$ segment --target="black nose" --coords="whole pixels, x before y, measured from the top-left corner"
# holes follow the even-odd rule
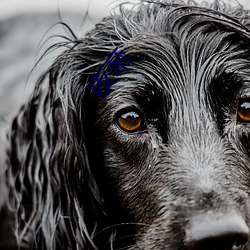
[[[246,223],[243,218],[236,214],[225,214],[221,215],[213,214],[205,214],[192,217],[188,226],[187,226],[185,243],[188,250],[243,250],[248,240],[249,236],[249,229]]]

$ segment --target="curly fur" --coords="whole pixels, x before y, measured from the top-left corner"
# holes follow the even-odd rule
[[[22,108],[14,120],[10,131],[6,178],[9,193],[2,217],[9,226],[2,234],[3,249],[70,249],[146,249],[185,249],[185,229],[191,215],[203,211],[238,211],[250,226],[249,193],[249,180],[250,132],[247,126],[236,126],[234,113],[238,98],[249,90],[250,74],[250,19],[247,11],[215,0],[212,4],[204,4],[202,8],[192,1],[177,1],[169,3],[140,3],[129,9],[122,5],[117,12],[106,18],[82,38],[77,38],[71,41],[67,50],[59,56],[38,82],[31,98]],[[91,88],[86,89],[91,75],[95,74],[116,46],[132,61],[128,71],[123,71],[121,77],[109,73],[109,79],[118,79],[118,83],[112,86],[107,98],[96,97]],[[146,131],[134,134],[127,134],[120,131],[114,123],[114,118],[120,110],[129,107],[136,108],[142,111],[146,122]]]

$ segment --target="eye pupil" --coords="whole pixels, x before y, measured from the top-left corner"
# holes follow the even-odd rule
[[[134,111],[130,111],[128,112],[122,113],[119,117],[117,121],[117,124],[123,131],[132,133],[141,130],[144,124],[143,123],[143,119],[139,114]]]
[[[244,100],[246,99],[242,100],[239,104],[237,114],[237,118],[238,122],[246,123],[250,123],[250,99]]]

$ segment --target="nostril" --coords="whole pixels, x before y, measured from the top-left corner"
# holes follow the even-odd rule
[[[211,215],[206,214],[192,217],[186,231],[186,239],[185,239],[188,249],[193,250],[241,250],[245,249],[245,246],[248,241],[249,237],[249,229],[244,220],[240,216],[236,214],[230,215],[219,215],[215,214]]]
[[[245,235],[240,235],[236,234],[234,235],[228,234],[230,235],[222,235],[217,237],[209,238],[204,239],[195,241],[191,241],[187,243],[187,246],[189,250],[243,250],[249,238]]]
[[[245,246],[248,240],[248,235],[242,235],[237,238],[239,239],[236,239],[234,244],[233,245],[234,248],[232,249],[239,249],[243,246]]]

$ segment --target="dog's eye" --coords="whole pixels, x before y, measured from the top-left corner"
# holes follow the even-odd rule
[[[250,98],[245,98],[243,99],[239,102],[237,114],[237,121],[239,122],[246,123],[250,123]]]
[[[131,133],[136,132],[142,129],[144,125],[144,120],[140,114],[134,111],[128,111],[130,112],[125,112],[120,114],[117,120],[117,124],[123,131]]]

